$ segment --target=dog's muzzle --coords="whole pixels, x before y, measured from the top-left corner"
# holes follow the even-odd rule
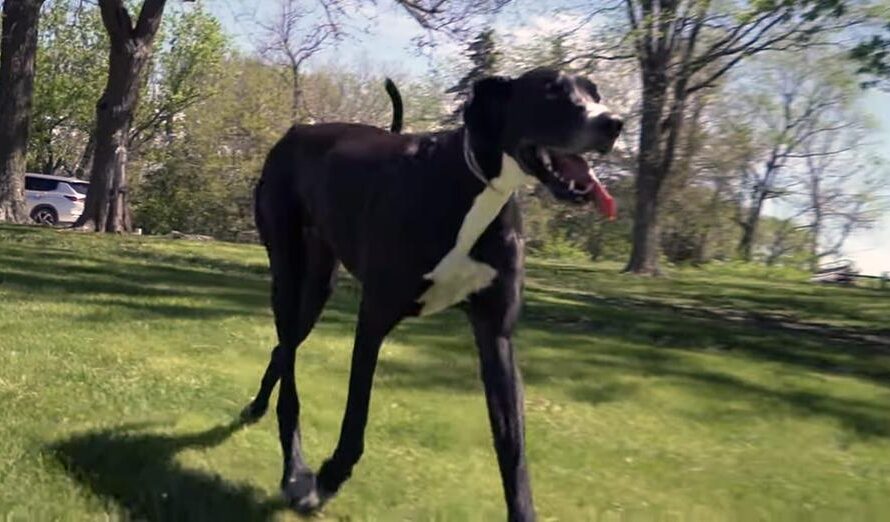
[[[603,113],[589,120],[587,134],[590,138],[592,142],[583,148],[590,150],[594,150],[602,154],[605,154],[611,151],[623,128],[624,122],[619,118],[609,113]]]

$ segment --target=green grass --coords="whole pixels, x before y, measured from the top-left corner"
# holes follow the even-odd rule
[[[527,283],[527,303],[516,341],[526,384],[528,450],[540,520],[887,520],[890,506],[890,291],[822,287],[806,283],[802,274],[740,266],[676,270],[657,280],[618,275],[618,265],[563,265],[532,260]],[[0,518],[7,520],[213,520],[292,519],[277,497],[280,460],[273,412],[257,425],[235,430],[228,425],[254,391],[274,341],[264,251],[252,246],[87,235],[0,225]],[[459,311],[404,322],[384,345],[376,381],[364,460],[321,518],[333,520],[500,520],[505,513],[470,333]],[[357,288],[346,280],[298,355],[304,446],[315,467],[333,448],[344,404]]]

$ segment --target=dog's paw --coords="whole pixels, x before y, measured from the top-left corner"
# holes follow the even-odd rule
[[[246,424],[251,424],[257,422],[263,417],[267,410],[268,404],[257,404],[256,402],[252,401],[241,411],[239,417],[241,421]]]
[[[297,474],[288,480],[282,489],[282,493],[287,504],[298,513],[302,515],[310,515],[318,512],[333,495],[333,493],[328,492],[318,486],[315,475],[308,471]]]

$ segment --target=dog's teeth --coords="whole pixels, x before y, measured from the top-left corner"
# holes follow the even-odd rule
[[[569,182],[569,190],[573,192],[575,192],[575,181],[573,180]]]

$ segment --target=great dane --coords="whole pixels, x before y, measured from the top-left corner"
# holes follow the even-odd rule
[[[476,82],[464,109],[464,125],[454,130],[423,134],[397,134],[363,124],[337,123],[293,126],[269,153],[256,192],[256,218],[260,236],[267,249],[272,273],[272,302],[278,339],[257,395],[242,414],[251,421],[265,414],[272,389],[280,378],[277,414],[284,465],[281,487],[290,506],[302,513],[317,511],[341,487],[362,455],[373,377],[382,340],[403,318],[433,314],[456,305],[465,310],[474,331],[492,432],[510,521],[534,520],[534,510],[524,449],[523,396],[511,338],[520,308],[524,266],[520,216],[514,191],[526,182],[541,181],[559,200],[581,204],[591,201],[606,217],[614,217],[614,202],[581,155],[589,152],[608,153],[622,130],[622,121],[602,105],[596,85],[586,78],[549,69],[535,69],[516,78],[490,77]],[[360,282],[362,288],[345,411],[337,447],[315,475],[303,457],[299,426],[299,404],[294,371],[296,350],[312,329],[332,291],[339,262]]]

